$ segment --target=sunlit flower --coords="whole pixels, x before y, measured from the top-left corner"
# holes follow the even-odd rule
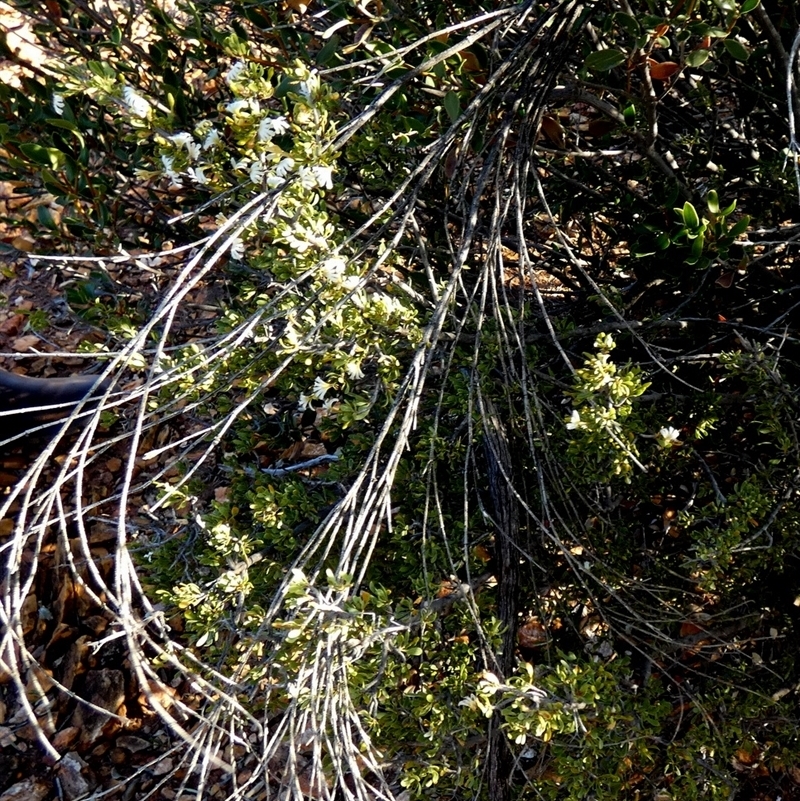
[[[199,158],[201,150],[200,144],[193,141],[186,145],[187,153],[191,161],[195,161]]]
[[[312,403],[314,399],[314,395],[301,393],[298,403],[298,407],[300,411],[313,408]]]
[[[279,135],[288,131],[290,127],[288,122],[283,115],[278,117],[266,117],[260,121],[257,135],[258,141],[265,142],[271,140],[274,136]]]
[[[673,427],[662,427],[659,432],[659,435],[664,445],[670,445],[678,441],[680,437],[680,431]]]
[[[574,430],[579,429],[583,427],[579,412],[577,410],[573,410],[571,414],[569,422],[565,425],[568,430]]]
[[[359,362],[355,360],[347,361],[345,368],[346,373],[352,380],[358,380],[364,377],[364,373]]]
[[[312,394],[316,399],[323,400],[328,390],[333,388],[333,385],[324,380],[320,375],[315,378]]]
[[[229,85],[236,81],[241,74],[246,68],[246,63],[242,61],[237,61],[232,65],[225,78],[226,83]]]
[[[245,157],[242,158],[237,161],[232,157],[230,160],[231,167],[236,170],[245,169],[247,168],[249,163],[249,159]]]
[[[285,183],[285,179],[279,176],[271,174],[267,176],[266,182],[269,189],[273,189],[277,188]]]
[[[62,116],[64,111],[65,105],[65,101],[64,97],[60,94],[54,92],[51,99],[51,104],[54,111],[57,115]]]
[[[207,150],[213,147],[220,142],[220,138],[219,133],[216,129],[212,128],[208,133],[205,138],[203,142],[203,149]]]
[[[346,263],[342,258],[336,257],[325,260],[320,266],[320,271],[329,282],[334,283],[340,283],[346,269]]]
[[[265,174],[265,167],[263,163],[259,161],[254,161],[250,167],[249,176],[252,183],[259,185],[263,182]]]
[[[204,185],[208,183],[208,179],[206,177],[203,172],[204,168],[202,165],[197,167],[191,167],[186,170],[186,174],[197,184]]]
[[[245,110],[249,107],[249,101],[245,99],[238,99],[233,101],[232,101],[226,105],[226,111],[232,114]]]
[[[169,177],[173,184],[177,185],[180,183],[178,174],[174,169],[174,158],[166,155],[162,155],[161,158],[164,174]]]
[[[309,190],[315,188],[317,184],[317,179],[312,169],[306,166],[301,166],[297,173],[299,182],[303,188]]]
[[[307,80],[301,82],[299,86],[299,92],[306,100],[313,101],[316,96],[319,92],[321,84],[319,76],[316,71],[312,71]]]
[[[132,114],[139,117],[146,117],[150,110],[150,104],[146,99],[142,97],[131,87],[127,85],[123,88],[123,99]]]
[[[275,174],[283,179],[294,169],[295,161],[290,157],[285,157],[275,166]]]
[[[244,242],[238,237],[232,241],[230,248],[230,255],[232,259],[240,260],[244,257],[245,249]]]
[[[315,175],[318,186],[322,188],[331,189],[333,185],[332,182],[333,167],[327,166],[319,166],[319,165],[312,168]]]
[[[184,131],[169,136],[168,139],[180,147],[185,147],[192,142],[192,135],[189,133]]]

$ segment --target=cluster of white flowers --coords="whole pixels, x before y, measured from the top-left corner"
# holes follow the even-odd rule
[[[65,100],[63,95],[54,92],[51,99],[51,104],[54,111],[58,116],[62,116],[64,111],[65,105]]]

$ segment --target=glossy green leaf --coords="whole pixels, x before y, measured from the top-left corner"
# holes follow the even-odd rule
[[[694,206],[688,201],[686,201],[681,211],[685,227],[693,229],[699,227],[700,221],[699,216]]]
[[[704,64],[708,61],[710,55],[710,51],[706,49],[698,49],[689,53],[686,58],[687,65],[693,67],[698,67]]]
[[[749,50],[737,40],[730,38],[726,38],[722,43],[727,51],[735,60],[743,62],[747,61],[750,55]]]
[[[457,93],[451,90],[445,96],[443,101],[444,107],[451,121],[455,122],[461,114],[461,107],[460,100]]]
[[[623,52],[613,49],[609,49],[594,52],[587,57],[585,64],[587,68],[595,72],[603,72],[608,71],[620,65],[625,62],[627,57]]]

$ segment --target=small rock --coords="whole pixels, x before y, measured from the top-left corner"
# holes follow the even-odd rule
[[[155,776],[161,776],[173,771],[174,767],[173,761],[169,758],[164,757],[149,770]]]
[[[40,781],[32,779],[28,779],[14,784],[0,795],[0,801],[41,801],[48,796],[52,789],[50,784]]]
[[[52,740],[52,745],[57,751],[62,752],[66,750],[74,744],[80,733],[80,728],[76,726],[68,726],[55,734]]]
[[[142,738],[131,735],[122,735],[117,738],[116,743],[118,747],[123,748],[132,753],[134,753],[148,749],[150,746],[150,742]]]
[[[86,767],[86,764],[76,752],[70,752],[61,759],[56,769],[64,796],[70,801],[87,794],[90,790],[90,785],[82,774],[82,769]]]

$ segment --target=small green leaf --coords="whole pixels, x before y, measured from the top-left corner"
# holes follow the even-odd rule
[[[700,226],[700,219],[694,206],[688,201],[686,201],[681,211],[684,223],[687,228],[694,229]]]
[[[720,212],[722,217],[726,217],[732,213],[735,209],[737,204],[737,200],[735,198],[734,201],[727,207]]]
[[[585,64],[587,68],[595,72],[603,72],[608,71],[618,66],[626,61],[626,56],[622,51],[611,49],[597,51],[590,54],[587,58]]]
[[[744,62],[748,60],[750,55],[749,50],[737,40],[730,38],[726,38],[723,43],[724,47],[733,58],[738,61]]]
[[[716,191],[712,189],[707,193],[706,200],[708,209],[710,213],[715,215],[719,213],[719,202],[718,195]]]
[[[730,229],[727,234],[728,237],[736,238],[747,230],[751,219],[749,215],[745,215],[737,221]]]
[[[691,67],[699,67],[708,61],[710,54],[710,50],[701,48],[693,51],[687,55],[686,60],[687,65]]]
[[[746,14],[751,12],[757,8],[760,4],[760,0],[745,0],[742,4],[739,10],[741,14]]]
[[[451,90],[445,95],[443,103],[446,111],[452,122],[454,122],[459,118],[461,111],[460,100],[457,93]]]

